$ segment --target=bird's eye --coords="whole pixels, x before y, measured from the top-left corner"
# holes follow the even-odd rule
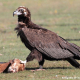
[[[20,9],[19,12],[24,13],[24,10],[22,9]]]
[[[23,12],[23,10],[21,9],[18,10],[19,12]]]

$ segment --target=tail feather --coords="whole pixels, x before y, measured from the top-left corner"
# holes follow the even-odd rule
[[[80,65],[74,58],[70,57],[72,58],[68,58],[67,61],[73,66],[77,68],[80,68]]]
[[[74,47],[78,53],[74,53],[75,55],[74,54],[74,59],[80,60],[80,47],[73,43],[70,43],[72,47]]]
[[[80,47],[73,43],[70,43],[71,45],[79,51],[80,51]]]
[[[66,40],[61,37],[59,37],[63,40],[59,43],[60,45],[63,49],[66,49],[71,52],[74,56],[74,57],[78,58],[76,57],[80,58],[80,47],[73,43],[70,43],[66,41]]]

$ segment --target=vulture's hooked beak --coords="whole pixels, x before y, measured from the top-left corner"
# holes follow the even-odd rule
[[[22,13],[18,11],[14,11],[13,14],[13,18],[14,16],[15,15],[22,15]]]

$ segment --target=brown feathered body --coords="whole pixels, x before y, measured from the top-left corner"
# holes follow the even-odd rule
[[[50,60],[63,60],[61,59],[65,60],[64,59],[71,63],[73,66],[78,67],[80,66],[78,62],[74,59],[80,59],[80,47],[74,44],[67,42],[66,40],[59,36],[55,33],[51,31],[41,27],[35,24],[31,21],[31,16],[30,12],[27,8],[23,7],[20,7],[16,10],[20,9],[18,10],[23,9],[25,9],[24,15],[23,13],[20,15],[18,15],[18,24],[16,28],[14,29],[18,31],[18,35],[20,36],[21,40],[25,45],[31,52],[27,58],[26,57],[27,61],[30,61],[34,59],[37,59],[39,63],[39,65],[43,65],[45,59]],[[25,16],[25,12],[27,13]]]

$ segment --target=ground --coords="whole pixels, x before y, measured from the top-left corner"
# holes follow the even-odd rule
[[[16,8],[20,6],[24,6],[28,7],[31,12],[31,17],[33,22],[43,27],[55,32],[56,33],[60,36],[68,40],[69,42],[77,44],[79,47],[80,45],[80,0],[31,0],[19,0],[0,0],[0,62],[3,62],[8,61],[12,59],[17,58],[24,60],[25,60],[28,55],[30,52],[22,43],[19,38],[19,37],[17,38],[16,32],[14,30],[17,24],[17,16],[13,17],[13,12]],[[45,71],[42,71],[32,72],[29,70],[38,68],[38,64],[36,60],[33,61],[26,64],[26,70],[17,73],[13,73],[5,74],[4,73],[0,74],[0,80],[35,80],[67,80],[65,79],[71,80],[76,79],[74,80],[79,80],[80,78],[80,69],[75,68],[72,66],[66,61],[48,61],[46,60],[44,65]],[[78,61],[79,62],[80,64],[80,61]]]

